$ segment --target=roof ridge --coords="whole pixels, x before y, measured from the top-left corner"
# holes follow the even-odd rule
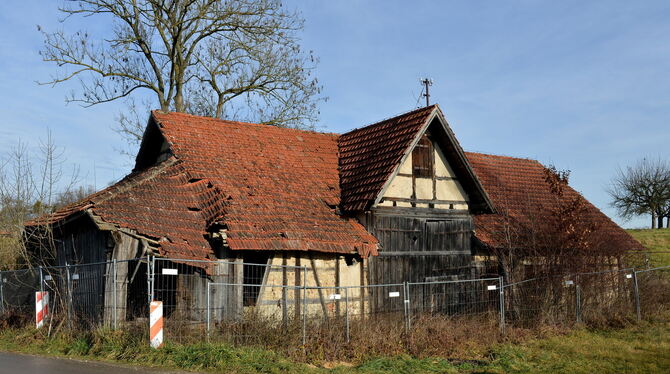
[[[533,161],[539,164],[545,166],[539,160],[527,157],[520,157],[504,155],[492,153],[487,153],[470,151],[464,150],[465,154],[470,154],[483,156],[487,156],[499,158],[503,158],[515,160],[528,161]]]
[[[324,132],[313,130],[309,130],[286,127],[282,127],[269,124],[253,123],[252,122],[236,121],[204,116],[197,115],[181,112],[174,112],[172,111],[164,112],[160,110],[152,110],[151,115],[160,123],[160,119],[154,114],[157,113],[159,117],[163,115],[167,116],[171,116],[195,118],[203,119],[220,123],[224,125],[237,125],[258,127],[265,128],[274,128],[282,130],[304,133],[322,135],[327,135],[337,137],[341,135],[333,132]]]
[[[400,113],[377,121],[372,123],[369,123],[361,127],[354,128],[346,132],[341,134],[341,136],[349,135],[358,131],[366,129],[379,124],[383,123],[402,117],[417,113],[421,111],[426,110],[429,108],[436,109],[434,108],[439,108],[438,104],[431,104],[433,105],[417,108],[410,111]]]

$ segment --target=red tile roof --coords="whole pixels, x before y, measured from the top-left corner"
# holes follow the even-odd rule
[[[368,208],[371,202],[375,200],[386,182],[399,164],[401,159],[437,106],[433,105],[409,112],[344,134],[339,137],[340,165],[340,183],[342,190],[342,208],[347,211],[360,211]]]
[[[178,113],[163,113],[155,111],[152,115],[170,144],[175,156],[180,159],[193,178],[209,179],[223,194],[226,204],[219,217],[227,227],[227,242],[232,250],[289,250],[343,253],[359,253],[364,256],[376,252],[377,240],[354,219],[341,217],[336,210],[340,202],[337,135],[296,130],[263,125],[227,121]]]
[[[497,214],[484,214],[475,216],[476,237],[488,246],[502,248],[514,246],[514,239],[510,239],[510,227],[516,225],[527,225],[532,218],[538,222],[547,221],[546,216],[550,214],[557,205],[556,195],[551,193],[549,184],[546,180],[545,167],[535,160],[465,152],[477,176],[492,200]],[[613,250],[643,250],[642,245],[631,237],[628,233],[611,220],[597,208],[584,199],[585,214],[581,216],[582,224],[594,225],[595,231],[588,235],[592,246],[606,246]],[[580,194],[568,186],[564,192],[563,199],[574,199]]]
[[[205,258],[214,256],[204,234],[215,220],[227,227],[227,244],[234,250],[290,250],[344,253],[375,254],[377,241],[357,220],[342,215],[337,208],[349,211],[365,209],[375,198],[436,107],[430,106],[342,135],[320,133],[221,120],[178,113],[153,112],[150,126],[156,126],[168,142],[173,156],[161,163],[131,174],[118,183],[79,202],[63,208],[48,218],[52,223],[88,209],[105,221],[134,230],[143,235],[162,240],[160,251],[166,256],[184,258]],[[528,206],[545,208],[551,199],[542,164],[532,160],[470,153],[465,153],[470,165],[500,214],[476,215],[476,237],[489,246],[503,246],[501,234],[506,218],[522,219]],[[595,207],[588,203],[588,215],[613,242],[630,249],[641,249],[640,245]],[[577,196],[576,191],[569,189],[568,196]]]
[[[128,229],[135,230],[137,233],[152,239],[160,240],[160,251],[162,255],[183,258],[201,259],[214,257],[209,244],[204,235],[206,229],[222,208],[223,202],[220,198],[220,192],[206,180],[193,180],[180,161],[171,158],[159,164],[139,172],[132,173],[119,182],[76,203],[68,205],[49,216],[45,216],[46,220],[37,220],[30,224],[54,223],[70,216],[90,209],[92,213],[104,221]]]

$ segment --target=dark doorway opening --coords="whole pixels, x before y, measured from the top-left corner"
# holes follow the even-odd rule
[[[268,264],[271,254],[262,252],[254,251],[256,252],[246,252],[243,256],[243,281],[244,285],[243,290],[243,300],[244,306],[255,306],[263,284],[268,267]]]

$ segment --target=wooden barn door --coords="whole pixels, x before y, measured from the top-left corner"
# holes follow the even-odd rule
[[[369,284],[397,284],[405,282],[419,282],[464,279],[471,277],[473,258],[471,250],[471,235],[473,228],[472,218],[467,215],[434,215],[426,216],[390,214],[378,214],[373,217],[371,230],[380,241],[381,247],[379,256],[369,258]],[[431,305],[444,302],[444,300],[434,300],[435,295],[443,294],[442,290],[434,290],[432,285],[422,285],[411,290],[411,305]],[[371,309],[376,312],[385,312],[393,310],[392,302],[384,293],[370,291]]]
[[[405,281],[416,282],[421,282],[438,277],[453,276],[469,276],[472,265],[471,242],[471,235],[473,228],[472,218],[468,216],[444,217],[427,217],[381,214],[375,216],[373,220],[371,230],[380,241],[381,247],[379,255],[370,259],[369,276],[369,284],[378,284],[401,283]]]
[[[470,220],[464,219],[454,219],[450,220],[427,220],[425,223],[425,251],[442,252],[462,252],[469,255],[471,251],[471,244],[470,242],[472,229]]]

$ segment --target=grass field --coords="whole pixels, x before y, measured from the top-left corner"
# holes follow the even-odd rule
[[[670,229],[630,229],[632,230],[627,230],[632,236],[650,250],[650,259],[653,266],[659,266],[670,265]]]
[[[47,339],[33,329],[14,330],[8,329],[0,331],[0,350],[110,361],[187,370],[228,373],[305,373],[309,374],[342,373],[372,374],[377,373],[595,373],[670,373],[670,323],[666,319],[615,330],[577,330],[567,334],[555,334],[547,338],[528,340],[518,344],[509,343],[490,347],[480,359],[463,361],[457,359],[433,358],[418,359],[404,356],[369,359],[355,366],[347,363],[323,363],[312,365],[292,362],[271,351],[249,348],[233,348],[226,346],[202,343],[194,345],[168,345],[157,351],[150,349],[142,337],[121,332],[108,332],[78,336],[63,336]]]

